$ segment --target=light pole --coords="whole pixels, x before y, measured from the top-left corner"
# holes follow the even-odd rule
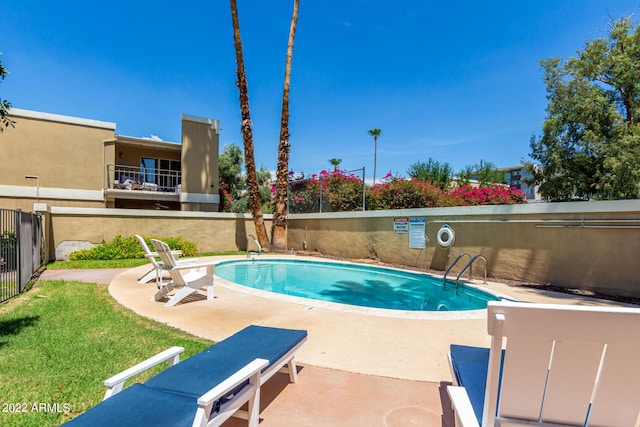
[[[25,179],[35,179],[36,181],[36,195],[37,203],[39,203],[39,177],[34,175],[27,175],[26,174]]]

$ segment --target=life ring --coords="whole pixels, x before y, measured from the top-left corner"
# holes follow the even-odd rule
[[[452,228],[447,225],[443,225],[440,229],[437,234],[437,241],[440,246],[446,248],[454,244],[455,238],[455,234]]]

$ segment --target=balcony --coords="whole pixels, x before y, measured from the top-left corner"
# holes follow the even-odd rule
[[[178,202],[180,193],[181,183],[181,172],[174,170],[155,168],[118,165],[107,165],[107,183],[105,192],[106,198],[111,200],[122,199],[150,200],[159,201],[173,201]]]

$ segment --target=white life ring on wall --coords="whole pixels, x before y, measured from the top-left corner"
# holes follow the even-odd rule
[[[455,234],[452,228],[445,224],[440,229],[437,234],[437,241],[440,246],[445,248],[449,247],[454,244],[455,238]]]

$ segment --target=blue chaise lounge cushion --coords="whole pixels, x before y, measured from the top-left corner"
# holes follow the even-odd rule
[[[301,330],[283,329],[251,325],[228,338],[160,373],[149,379],[145,384],[156,389],[165,390],[190,396],[196,399],[256,358],[262,358],[268,360],[270,365],[277,361],[298,344],[306,338],[308,332]]]
[[[134,427],[147,426],[188,427],[192,426],[197,408],[197,402],[193,398],[172,393],[152,389],[142,384],[136,383],[127,388],[65,424],[70,427],[90,427],[103,426]]]
[[[450,345],[450,352],[453,371],[457,384],[464,387],[468,395],[478,422],[481,426],[483,411],[490,349],[484,348],[456,345]],[[504,362],[504,349],[501,356]]]
[[[307,335],[307,331],[255,326],[250,326],[201,352],[163,371],[151,378],[144,384],[136,383],[109,398],[66,424],[74,427],[87,426],[163,426],[172,427],[191,426],[197,410],[197,399],[256,358],[268,359],[270,365],[277,361],[303,341]]]

